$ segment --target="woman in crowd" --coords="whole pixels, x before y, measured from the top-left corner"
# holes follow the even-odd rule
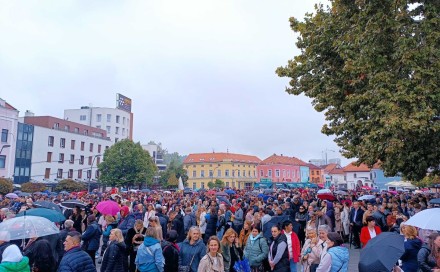
[[[208,242],[207,241],[207,239],[211,236],[216,235],[216,231],[218,218],[218,214],[217,210],[215,206],[214,206],[210,208],[209,219],[207,219],[207,226],[205,232],[205,237],[204,241]]]
[[[143,272],[162,272],[164,268],[164,258],[160,244],[160,241],[153,237],[157,236],[155,228],[147,228],[146,236],[142,244],[138,247],[135,263],[138,271]]]
[[[362,247],[365,247],[369,240],[370,240],[375,237],[381,233],[381,231],[380,227],[376,226],[375,223],[375,218],[372,216],[367,216],[366,220],[367,224],[367,226],[362,227],[360,235],[360,241],[362,245]]]
[[[143,223],[145,227],[148,227],[149,225],[149,221],[150,223],[149,219],[153,216],[155,216],[155,210],[152,204],[148,204],[147,207],[147,211],[145,213],[144,219]]]
[[[111,230],[117,228],[117,223],[114,217],[110,215],[107,215],[103,217],[105,217],[106,227],[102,235],[102,243],[100,256],[101,255],[102,257],[108,245],[108,243],[110,236]],[[102,261],[103,260],[100,260],[100,264]]]
[[[240,232],[238,240],[239,247],[243,250],[245,246],[249,236],[251,232],[252,221],[245,220],[247,221],[244,222],[243,228]]]
[[[101,272],[115,272],[128,271],[128,267],[126,251],[126,247],[122,233],[120,229],[112,229],[110,233],[109,239],[110,243],[104,254],[101,268]]]
[[[349,253],[346,247],[342,246],[343,242],[342,237],[337,232],[331,232],[327,234],[328,239],[326,240],[327,246],[327,251],[322,257],[316,272],[326,272],[335,271],[346,272],[348,271]]]
[[[342,236],[343,231],[342,220],[342,206],[339,202],[335,202],[334,207],[334,212],[335,224],[334,231],[338,233]]]
[[[225,272],[234,271],[233,268],[235,264],[235,262],[240,260],[242,255],[241,249],[240,249],[238,240],[237,235],[233,228],[229,228],[224,234],[221,243],[221,251],[223,256],[224,266]]]
[[[199,212],[199,226],[202,238],[203,240],[205,237],[205,233],[207,224],[206,219],[206,207],[203,205],[201,205],[197,212],[198,214]]]
[[[177,244],[176,244],[178,236],[177,232],[174,230],[170,230],[166,235],[166,240],[161,241],[161,245],[164,258],[165,259],[164,272],[173,272],[178,271],[179,255],[179,248]]]
[[[218,209],[218,213],[217,230],[217,237],[220,239],[224,238],[223,237],[226,225],[226,221],[224,211],[223,209]]]
[[[264,270],[263,261],[267,258],[269,249],[268,245],[266,240],[260,232],[260,228],[258,224],[251,227],[251,233],[248,238],[244,251],[244,257],[249,260],[249,263],[253,272],[259,272]]]
[[[223,258],[221,252],[220,244],[220,240],[215,236],[211,236],[208,240],[207,247],[208,245],[207,253],[201,260],[198,267],[198,271],[207,272],[221,272],[225,271],[224,268]]]
[[[310,229],[317,229],[316,221],[316,217],[317,217],[315,213],[309,213],[309,220],[306,225],[306,231]],[[309,208],[311,207],[313,206],[309,206]],[[307,236],[307,231],[306,234]]]
[[[348,241],[349,233],[349,225],[350,227],[349,216],[350,210],[348,202],[349,201],[345,201],[342,205],[341,215],[341,219],[343,230],[343,239],[346,241]]]
[[[206,253],[206,247],[201,238],[200,229],[194,226],[189,229],[186,239],[178,245],[180,249],[179,256],[179,267],[189,267],[189,272],[197,272],[200,261]]]
[[[130,257],[129,270],[131,272],[135,272],[136,268],[135,261],[139,246],[143,243],[147,228],[144,227],[144,222],[140,219],[136,220],[133,228],[129,229],[125,238],[125,243],[127,248],[127,252]]]
[[[417,231],[415,227],[407,225],[402,225],[401,229],[403,234],[405,238],[404,245],[405,250],[404,254],[400,258],[402,262],[402,270],[406,272],[417,272],[418,268],[417,255],[422,245],[422,241],[417,237]]]
[[[428,243],[423,245],[419,251],[417,257],[419,267],[419,271],[424,272],[439,272],[440,269],[433,269],[439,267],[440,257],[440,233],[431,233],[428,238]]]
[[[78,206],[77,206],[73,209],[73,213],[70,217],[70,218],[74,223],[73,228],[74,226],[75,230],[81,233],[83,232],[82,227],[82,220],[83,220],[81,212],[81,208]]]
[[[276,225],[271,228],[272,237],[271,238],[271,243],[268,257],[270,266],[272,271],[279,272],[290,272],[290,267],[289,258],[287,244],[287,239],[285,235],[281,233],[280,227]]]
[[[157,216],[151,216],[149,219],[149,227],[152,227],[156,229],[157,238],[156,236],[156,238],[160,241],[164,240],[163,239],[163,233],[162,228],[160,224],[159,217]]]
[[[23,250],[23,255],[29,257],[29,265],[33,272],[52,272],[56,271],[56,261],[52,253],[50,244],[47,240],[39,238],[35,239],[33,238],[28,241],[33,241],[30,245]]]
[[[307,223],[308,215],[306,209],[304,205],[302,205],[299,207],[299,211],[295,214],[295,221],[300,224],[299,230],[298,233],[298,237],[300,241],[301,245],[303,245],[305,241],[305,232]]]
[[[319,264],[322,248],[320,245],[320,241],[317,234],[316,228],[308,228],[307,231],[307,239],[305,242],[301,252],[301,261],[302,272],[308,272],[315,271]]]
[[[15,244],[11,244],[13,245],[10,245],[3,251],[1,264],[0,265],[0,272],[30,272],[29,260],[28,257],[22,255],[20,250]]]

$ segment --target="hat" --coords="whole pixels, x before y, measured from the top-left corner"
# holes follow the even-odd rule
[[[9,242],[10,240],[10,233],[7,231],[0,231],[0,241]]]
[[[123,210],[125,216],[126,215],[129,213],[129,208],[127,206],[123,206],[120,210],[122,212]]]
[[[5,262],[11,262],[16,263],[21,261],[23,257],[21,253],[19,248],[14,244],[12,244],[5,249],[2,255],[2,263]]]

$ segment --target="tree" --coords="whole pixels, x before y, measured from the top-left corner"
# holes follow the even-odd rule
[[[13,188],[13,183],[9,180],[4,178],[0,178],[0,193],[4,195],[9,193],[12,192]]]
[[[294,18],[290,19],[291,29],[300,35],[296,44],[302,53],[289,61],[287,66],[277,68],[277,75],[291,78],[287,93],[297,95],[303,94],[311,98],[315,109],[319,112],[324,112],[327,121],[321,130],[325,134],[335,136],[335,141],[342,149],[343,155],[349,158],[358,157],[358,163],[365,163],[372,167],[379,160],[387,175],[395,175],[399,173],[411,180],[423,179],[429,167],[438,171],[440,163],[440,122],[436,121],[440,115],[440,78],[438,74],[440,67],[440,21],[438,17],[440,10],[440,1],[390,0],[350,1],[346,0],[331,0],[331,7],[315,6],[315,14],[306,14],[303,23]]]
[[[21,185],[21,191],[31,193],[44,191],[46,188],[47,187],[43,184],[39,183],[26,182]]]
[[[100,174],[100,181],[111,186],[137,186],[141,188],[143,184],[152,185],[154,175],[157,169],[148,152],[143,149],[140,143],[135,143],[127,138],[118,142],[104,152],[104,161],[99,166]]]
[[[215,185],[215,187],[222,188],[226,185],[225,184],[222,180],[218,179],[216,179],[214,183]]]
[[[183,168],[183,164],[173,160],[169,165],[165,171],[159,173],[160,176],[159,181],[162,185],[171,185],[167,183],[172,175],[176,176],[177,182],[178,182],[179,177],[182,177],[183,184],[187,184],[188,177],[187,175],[187,171]],[[178,184],[178,183],[177,184],[176,182],[176,187]]]
[[[207,185],[210,189],[213,189],[215,187],[215,183],[211,181],[209,181]]]
[[[178,180],[174,172],[173,172],[171,173],[170,174],[167,182],[167,186],[170,187],[177,187],[178,185]]]
[[[440,176],[436,175],[430,175],[432,174],[425,176],[422,180],[415,182],[413,182],[414,185],[418,187],[432,187],[432,186],[440,184]]]
[[[57,185],[55,187],[55,191],[61,191],[76,192],[83,191],[87,189],[87,186],[83,183],[77,182],[73,180],[69,179],[64,179],[60,181],[59,181]]]

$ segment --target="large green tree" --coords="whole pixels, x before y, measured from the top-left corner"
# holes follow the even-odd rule
[[[99,166],[100,174],[100,181],[111,186],[127,186],[132,187],[136,186],[140,189],[143,184],[152,185],[154,175],[156,171],[156,167],[152,160],[152,159],[148,152],[143,149],[140,143],[135,143],[127,138],[116,143],[104,152],[104,161]]]
[[[313,14],[306,14],[304,20],[290,19],[291,28],[299,35],[296,45],[302,52],[288,62],[288,66],[277,68],[278,76],[291,78],[287,92],[296,95],[304,94],[312,99],[312,103],[317,111],[324,112],[327,121],[322,128],[323,133],[335,136],[335,141],[342,149],[343,155],[349,158],[357,157],[359,163],[363,162],[371,166],[378,161],[388,175],[402,174],[409,179],[418,180],[425,176],[428,168],[438,169],[440,162],[440,98],[440,61],[440,1],[430,0],[331,0],[329,6],[317,5]]]

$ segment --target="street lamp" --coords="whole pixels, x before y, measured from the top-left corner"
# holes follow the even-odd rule
[[[100,154],[98,154],[94,156],[91,164],[90,171],[89,179],[88,184],[88,192],[90,192],[91,181],[92,175],[92,171],[94,170],[92,170],[94,163],[95,159],[100,156],[102,155]]]
[[[0,150],[0,154],[1,154],[4,148],[8,148],[12,146],[8,144],[5,145],[4,144]]]

